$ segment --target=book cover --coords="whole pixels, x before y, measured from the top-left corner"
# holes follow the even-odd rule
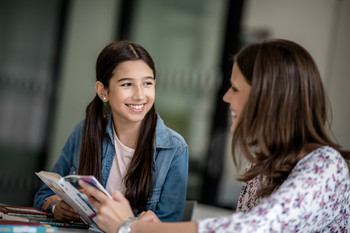
[[[39,233],[52,233],[57,231],[57,228],[52,226],[38,223],[26,222],[8,220],[4,220],[0,219],[0,232],[16,232],[20,233],[24,232]]]
[[[81,217],[87,224],[91,225],[96,228],[98,228],[97,223],[96,211],[90,204],[87,197],[86,192],[79,184],[78,181],[82,180],[89,183],[94,186],[100,190],[108,196],[111,197],[108,193],[104,188],[94,176],[90,176],[70,175],[63,177],[56,173],[48,172],[44,171],[40,171],[35,174],[54,192],[63,200],[73,208]]]

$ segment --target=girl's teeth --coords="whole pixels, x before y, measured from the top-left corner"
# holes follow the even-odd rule
[[[128,106],[134,109],[138,110],[142,109],[143,105],[130,105]]]

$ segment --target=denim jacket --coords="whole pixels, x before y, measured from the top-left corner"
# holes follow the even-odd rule
[[[151,191],[147,205],[147,210],[151,210],[163,221],[167,222],[182,221],[183,214],[186,197],[188,173],[188,147],[183,137],[166,126],[158,114],[157,121],[154,145],[154,162],[155,168],[153,172],[153,190]],[[63,149],[60,157],[54,166],[52,171],[64,176],[78,173],[78,168],[84,121],[81,121],[75,128],[69,137]],[[115,153],[112,125],[112,117],[109,116],[105,135],[103,140],[102,159],[102,184],[105,188],[106,186]],[[45,198],[55,194],[44,184],[38,191],[34,198],[34,207],[40,210],[45,202]],[[52,212],[52,207],[47,211]]]

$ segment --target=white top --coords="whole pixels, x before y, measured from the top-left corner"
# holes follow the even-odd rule
[[[126,146],[119,141],[113,126],[113,135],[116,154],[114,157],[113,162],[106,186],[106,190],[111,194],[112,194],[117,190],[118,190],[124,194],[125,194],[126,189],[124,184],[123,179],[126,174],[127,170],[128,169],[132,158],[134,154],[135,150]]]
[[[210,232],[219,232],[223,233],[234,232],[321,232],[347,232],[350,228],[350,184],[349,169],[346,162],[339,152],[330,147],[324,146],[313,151],[300,160],[293,169],[288,177],[277,190],[270,195],[259,202],[250,201],[251,204],[257,204],[249,210],[245,212],[238,212],[230,216],[226,216],[199,220],[197,223],[199,233]],[[246,192],[240,194],[242,195],[252,195],[251,199],[250,197],[241,199],[243,200],[255,199],[255,192]]]

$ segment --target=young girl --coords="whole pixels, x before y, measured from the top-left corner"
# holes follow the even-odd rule
[[[183,223],[160,223],[152,212],[143,213],[139,220],[135,220],[126,199],[117,191],[113,196],[114,200],[108,199],[100,191],[85,183],[81,183],[90,194],[90,201],[98,210],[98,224],[105,232],[180,232],[184,233],[189,232],[347,232],[350,228],[350,184],[348,163],[350,156],[350,152],[343,150],[328,137],[326,128],[327,118],[326,95],[317,66],[309,53],[298,44],[285,40],[271,40],[249,46],[236,55],[231,77],[231,86],[222,99],[230,105],[233,122],[231,129],[233,133],[232,151],[236,165],[238,165],[236,157],[237,149],[251,164],[239,179],[250,184],[244,186],[240,198],[239,212],[232,215]]]
[[[111,194],[118,190],[127,197],[135,215],[147,210],[153,210],[162,221],[178,221],[182,220],[186,195],[188,171],[188,147],[182,136],[165,126],[164,122],[156,112],[154,107],[156,76],[155,66],[151,57],[147,51],[139,45],[128,41],[118,41],[105,47],[99,55],[96,64],[96,96],[86,108],[86,119],[78,124],[69,137],[53,170],[63,176],[70,174],[94,175]],[[36,194],[34,204],[35,208],[52,211],[56,219],[63,220],[70,220],[79,218],[76,212],[63,201],[58,198],[45,184]]]

